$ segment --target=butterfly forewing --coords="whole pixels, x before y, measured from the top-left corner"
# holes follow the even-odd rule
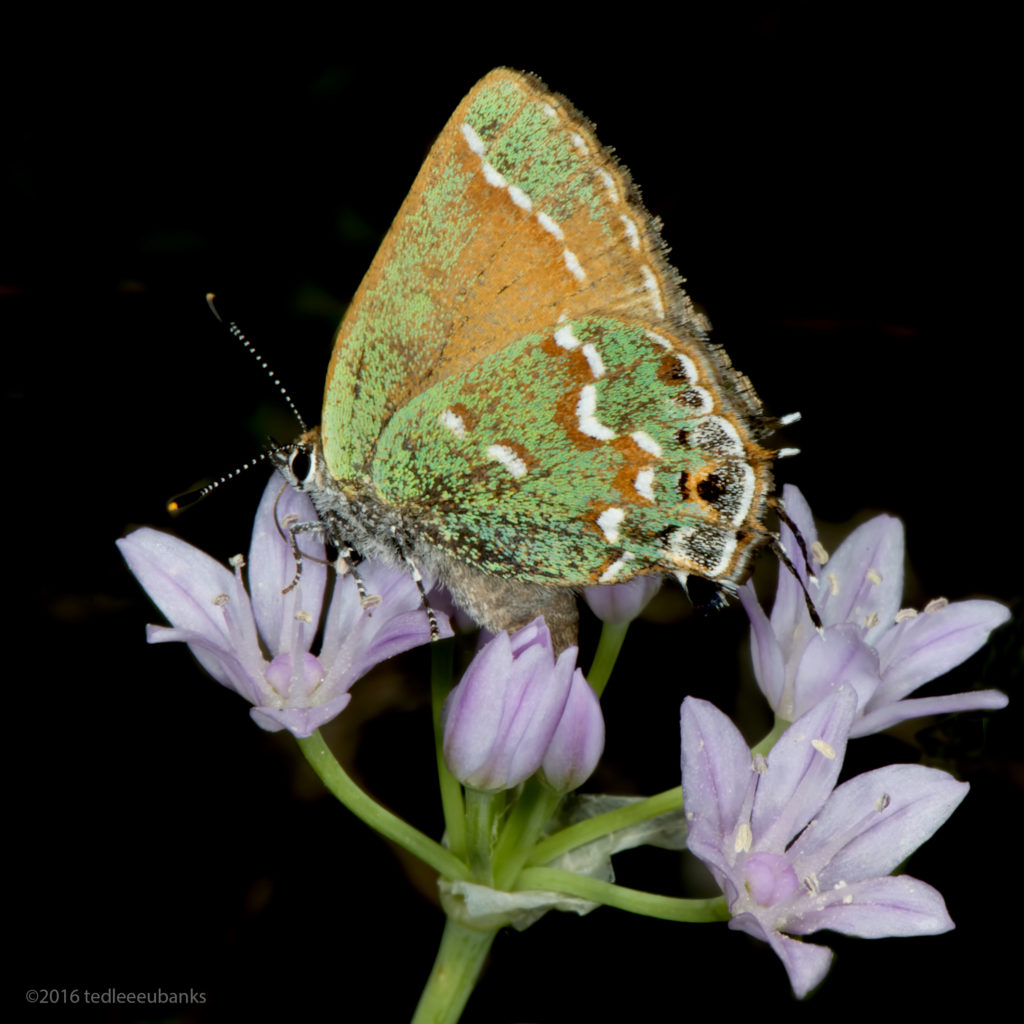
[[[325,449],[333,475],[343,481],[365,474],[382,424],[410,398],[441,378],[464,372],[490,353],[535,330],[584,313],[600,312],[662,323],[694,317],[691,306],[661,255],[661,244],[625,175],[568,102],[545,91],[534,78],[500,69],[484,78],[460,105],[434,145],[342,323],[327,379],[322,430]]]

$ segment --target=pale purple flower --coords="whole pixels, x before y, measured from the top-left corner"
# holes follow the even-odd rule
[[[568,697],[554,734],[542,761],[540,770],[549,785],[558,792],[566,793],[577,788],[593,773],[603,751],[605,737],[604,724],[599,698],[578,667],[572,675]]]
[[[300,582],[286,594],[281,592],[294,581],[296,569],[290,542],[282,537],[278,524],[315,522],[316,514],[308,498],[288,486],[281,495],[282,479],[273,475],[257,510],[248,563],[248,593],[241,574],[242,558],[233,559],[234,572],[201,551],[174,536],[144,527],[117,542],[130,569],[173,627],[148,626],[149,643],[184,641],[204,668],[217,681],[237,691],[254,705],[249,714],[268,732],[286,728],[298,737],[306,737],[346,707],[351,686],[375,665],[396,654],[430,641],[429,621],[419,592],[409,573],[368,562],[359,564],[359,573],[375,602],[364,609],[352,575],[338,578],[324,624],[323,644],[315,656],[310,650],[321,616],[327,578],[326,567],[314,558],[323,558],[323,546],[314,531],[298,534],[304,557]],[[452,635],[446,616],[436,613],[441,636]]]
[[[578,649],[570,646],[555,659],[547,626],[541,617],[513,634],[499,633],[480,650],[445,703],[442,716],[444,757],[451,773],[468,787],[484,791],[508,789],[520,784],[542,767],[551,785],[565,792],[581,784],[593,771],[603,749],[604,727],[598,700],[575,663]]]
[[[627,624],[638,616],[653,597],[661,585],[663,577],[655,574],[638,575],[624,583],[588,587],[583,590],[583,597],[596,616],[604,622],[615,624]]]
[[[851,687],[858,697],[858,716],[849,735],[856,737],[878,732],[906,719],[947,712],[1005,707],[1009,700],[1000,691],[986,690],[924,698],[906,699],[914,690],[964,661],[986,642],[991,631],[1009,619],[1008,609],[994,601],[972,600],[950,603],[942,599],[930,602],[922,612],[901,608],[905,535],[901,521],[882,514],[856,528],[829,559],[818,542],[813,516],[798,489],[787,485],[783,493],[786,510],[806,540],[817,581],[810,579],[792,531],[785,524],[781,531],[782,542],[812,598],[824,628],[820,635],[809,618],[803,591],[791,573],[780,567],[778,587],[770,619],[763,612],[750,583],[739,589],[740,599],[750,618],[754,668],[758,683],[778,718],[791,722],[837,689]]]
[[[835,789],[857,703],[853,691],[846,688],[820,702],[785,731],[766,758],[753,757],[733,723],[710,703],[687,697],[682,706],[682,776],[689,849],[704,862],[725,894],[732,917],[728,925],[769,943],[784,964],[796,997],[803,997],[822,981],[832,961],[831,949],[788,937],[826,929],[865,938],[938,934],[953,928],[941,894],[925,883],[906,875],[889,874],[940,827],[969,790],[944,772],[917,765],[893,765],[858,776]]]

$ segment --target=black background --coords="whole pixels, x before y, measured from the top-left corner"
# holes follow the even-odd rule
[[[184,649],[145,646],[143,625],[158,616],[123,566],[112,542],[138,523],[171,528],[162,508],[167,496],[250,458],[266,438],[296,432],[272,386],[207,313],[203,294],[212,289],[284,379],[307,418],[315,422],[334,327],[437,132],[472,83],[499,63],[534,71],[577,104],[632,171],[720,341],[774,413],[803,412],[785,440],[804,452],[781,468],[809,497],[830,546],[859,520],[884,509],[908,524],[908,604],[981,595],[1019,603],[1019,329],[1011,84],[1000,22],[754,5],[752,13],[711,16],[682,5],[671,21],[552,11],[435,15],[410,26],[394,9],[355,19],[292,8],[226,23],[152,11],[149,22],[12,23],[5,43],[6,111],[0,287],[8,460],[7,699],[14,942],[10,998],[24,1018],[158,1019],[159,1013],[26,1007],[25,989],[203,990],[206,1005],[167,1019],[218,1021],[258,1010],[349,1019],[405,1020],[412,1011],[443,925],[431,880],[326,798],[287,736],[261,733],[238,698],[200,675]],[[1020,906],[1011,831],[1021,820],[1018,706],[984,721],[976,716],[855,744],[851,771],[924,756],[972,781],[972,793],[947,827],[911,861],[910,871],[943,891],[959,929],[941,938],[860,942],[835,937],[838,960],[824,989],[797,1012],[873,1007],[898,985],[900,1009],[931,1012],[1012,985]],[[687,928],[602,909],[584,921],[553,914],[524,934],[502,934],[466,1021],[554,1021],[691,1009],[790,1006],[785,974],[768,949],[721,927]],[[673,589],[632,632],[607,698],[608,756],[590,788],[647,794],[678,783],[678,706],[694,692],[737,714],[753,740],[764,726],[755,698],[735,687],[748,662],[740,609],[702,618]],[[384,802],[436,836],[422,651],[357,685],[353,704],[327,735],[342,761]],[[245,548],[264,469],[173,524],[176,532],[223,559]],[[941,690],[988,684],[1020,695],[1020,644],[1012,626]],[[646,851],[619,858],[623,883],[681,894],[676,858]],[[774,567],[764,558],[757,574],[769,594]]]

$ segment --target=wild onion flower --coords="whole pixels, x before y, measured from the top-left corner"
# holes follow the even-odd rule
[[[640,614],[661,586],[663,577],[652,574],[638,576],[627,582],[618,584],[610,584],[585,588],[582,593],[584,598],[594,613],[601,621],[613,624],[625,624],[630,622]]]
[[[900,608],[903,586],[904,534],[902,522],[883,514],[861,525],[848,536],[830,558],[818,542],[811,510],[796,487],[784,488],[785,508],[805,539],[817,579],[810,579],[791,530],[783,525],[781,539],[815,605],[824,628],[820,635],[810,620],[801,587],[789,572],[781,571],[770,620],[762,610],[750,583],[740,589],[740,599],[750,619],[755,674],[759,685],[779,719],[792,722],[837,689],[849,685],[858,695],[858,716],[849,735],[856,737],[878,732],[906,719],[955,711],[1003,708],[1008,702],[1004,693],[988,690],[925,698],[906,699],[913,691],[964,661],[985,643],[991,631],[1009,619],[1008,609],[994,601],[972,600],[950,603],[944,599],[932,600],[922,612]]]
[[[327,580],[322,544],[314,531],[298,534],[304,557],[300,582],[285,594],[296,573],[293,550],[278,525],[317,521],[310,499],[289,487],[282,492],[282,480],[276,473],[267,486],[256,515],[248,563],[248,593],[242,578],[242,556],[232,559],[233,572],[200,550],[168,534],[143,527],[117,542],[129,568],[173,626],[147,626],[147,639],[152,643],[183,641],[214,680],[237,691],[254,705],[249,714],[267,731],[290,730],[296,737],[306,737],[347,707],[350,687],[376,664],[430,640],[429,623],[419,591],[409,573],[368,562],[360,563],[359,573],[372,600],[362,602],[353,575],[338,577],[324,623],[322,647],[315,656],[310,649],[320,624]],[[442,636],[452,635],[446,616],[436,613]]]
[[[857,706],[854,692],[846,688],[822,700],[786,730],[766,758],[753,758],[738,730],[727,717],[707,702],[687,697],[682,706],[682,774],[689,849],[707,865],[726,897],[732,917],[728,925],[769,943],[784,964],[796,997],[802,997],[822,981],[832,961],[831,949],[787,937],[826,929],[866,938],[939,934],[954,927],[940,894],[925,883],[906,875],[889,877],[889,873],[939,828],[967,793],[968,786],[940,771],[917,765],[894,765],[861,775],[834,789]]]
[[[478,652],[458,685],[450,693],[443,710],[444,757],[451,773],[467,786],[484,792],[513,788],[542,768],[551,786],[563,792],[577,787],[592,773],[603,749],[604,725],[598,699],[575,664],[577,648],[567,648],[555,661],[548,628],[541,617],[511,635],[499,633]]]

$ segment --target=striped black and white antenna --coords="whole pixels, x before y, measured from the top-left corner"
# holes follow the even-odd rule
[[[248,470],[265,462],[278,452],[291,448],[292,444],[281,444],[272,439],[267,448],[258,455],[227,473],[201,487],[186,491],[169,498],[166,509],[173,515],[177,515],[196,504],[224,485],[236,479]],[[225,321],[221,316],[216,306],[214,293],[207,293],[206,300],[213,315],[258,363],[276,387],[304,433],[308,430],[308,426],[283,383],[265,358],[259,354],[252,343],[233,320]]]

